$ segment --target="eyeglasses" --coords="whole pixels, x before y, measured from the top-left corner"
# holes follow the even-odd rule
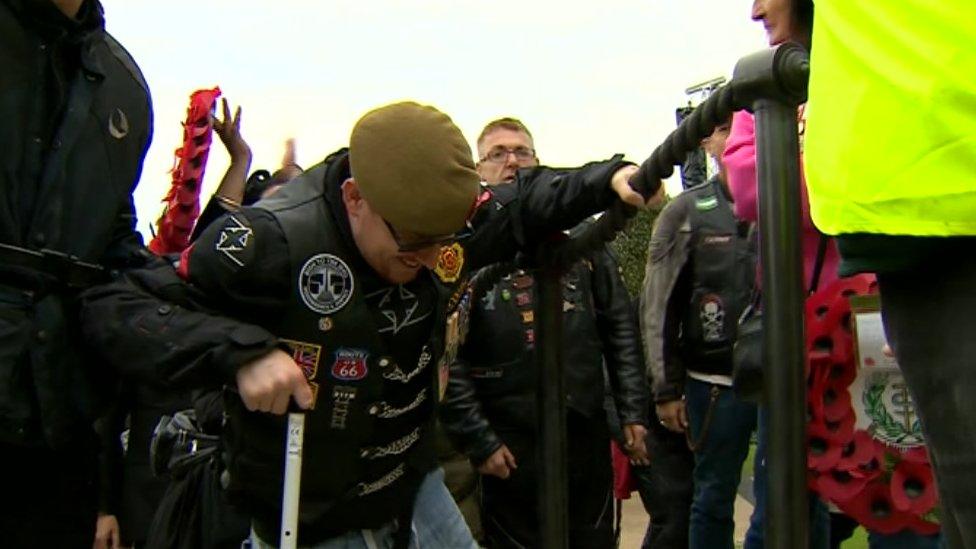
[[[400,252],[415,252],[435,246],[442,246],[448,243],[462,240],[470,236],[473,231],[472,227],[469,225],[461,231],[455,234],[429,237],[408,238],[401,234],[387,221],[383,219]]]
[[[534,149],[522,146],[513,148],[497,147],[490,150],[485,156],[479,160],[497,163],[504,162],[510,154],[515,155],[516,159],[520,161],[526,161],[535,158],[535,153]]]

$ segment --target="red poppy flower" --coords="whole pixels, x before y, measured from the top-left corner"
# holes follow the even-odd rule
[[[192,137],[208,132],[210,128],[211,122],[210,116],[213,111],[217,98],[221,95],[221,91],[218,86],[210,90],[203,89],[195,91],[190,97],[190,105],[188,106],[186,122],[184,125],[185,133]]]
[[[928,464],[913,462],[903,460],[895,466],[891,479],[891,493],[892,499],[897,509],[919,516],[923,515],[933,508],[937,500],[937,492],[931,468]]]
[[[830,421],[837,422],[843,420],[849,415],[853,418],[853,413],[851,401],[851,396],[846,387],[842,387],[831,383],[827,383],[824,388],[822,395],[823,403],[823,414],[825,419]]]
[[[835,387],[848,388],[856,377],[857,372],[853,358],[842,360],[837,360],[838,357],[834,356],[835,360],[829,366],[828,382]]]
[[[846,471],[854,471],[876,459],[880,459],[873,439],[867,431],[863,430],[856,430],[853,435],[852,439],[846,444],[842,452],[841,458],[837,461],[837,468]]]
[[[868,529],[875,532],[885,534],[892,534],[904,529],[912,523],[913,515],[898,510],[893,503],[888,485],[880,480],[876,480],[867,484],[858,496],[848,501],[844,510]]]
[[[832,442],[843,449],[853,438],[856,416],[852,408],[848,407],[844,416],[835,421],[831,420],[825,416],[824,425]]]
[[[831,433],[823,423],[809,423],[807,430],[808,457],[807,462],[808,467],[817,471],[822,472],[832,469],[841,455],[842,449],[842,445],[837,443],[833,438]]]
[[[175,180],[170,192],[169,200],[171,203],[174,199],[177,203],[185,205],[193,205],[199,203],[200,191],[199,179],[196,177],[182,177],[177,180]]]
[[[858,496],[863,490],[865,486],[871,479],[863,476],[856,476],[848,472],[834,469],[825,472],[818,475],[815,490],[824,498],[839,504],[850,500]]]
[[[932,518],[932,510],[937,504],[935,484],[925,447],[906,449],[889,446],[864,430],[853,430],[856,423],[849,387],[858,376],[849,297],[853,295],[866,295],[877,291],[876,279],[868,274],[830,283],[807,300],[805,312],[807,333],[806,348],[808,430],[808,485],[874,532],[889,534],[909,528],[923,535],[937,533],[939,526]]]

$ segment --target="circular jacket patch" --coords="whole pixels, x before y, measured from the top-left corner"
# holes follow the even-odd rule
[[[354,279],[351,271],[346,263],[340,258],[331,254],[317,254],[306,261],[301,269],[298,283],[300,295],[305,305],[310,309],[321,314],[331,314],[341,309],[348,303],[352,296],[354,288]]]

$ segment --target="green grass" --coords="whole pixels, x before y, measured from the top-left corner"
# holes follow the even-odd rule
[[[867,549],[868,545],[867,532],[863,527],[858,527],[855,531],[852,537],[841,544],[842,549]]]
[[[756,448],[755,442],[752,442],[747,456],[742,468],[742,474],[741,472],[743,478],[750,478],[753,474],[754,460]]]

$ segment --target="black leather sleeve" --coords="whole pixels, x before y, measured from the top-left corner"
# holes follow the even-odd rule
[[[167,387],[181,388],[222,383],[233,380],[237,369],[245,363],[265,354],[277,346],[277,338],[262,328],[214,314],[204,304],[199,292],[178,277],[172,265],[158,259],[149,267],[131,271],[112,283],[94,288],[83,295],[82,320],[84,333],[90,346],[124,377],[135,381],[154,382]]]
[[[574,169],[566,169],[539,167],[522,170],[518,174],[519,199],[516,205],[526,239],[530,242],[541,240],[554,231],[570,229],[590,216],[606,210],[618,197],[611,187],[611,180],[614,172],[630,163],[622,161],[622,154],[605,161],[593,162]]]
[[[192,248],[183,254],[179,268],[182,278],[170,262],[157,258],[147,267],[128,271],[111,283],[91,289],[82,295],[82,324],[87,340],[100,356],[127,378],[158,383],[166,387],[187,388],[233,381],[237,370],[244,364],[269,352],[277,346],[277,337],[260,325],[268,325],[281,313],[288,298],[288,253],[278,226],[261,211],[243,211],[217,221],[207,228]],[[246,240],[240,239],[237,246],[229,246],[230,239],[241,237],[242,226],[251,232]]]
[[[644,372],[637,320],[630,296],[623,282],[616,259],[607,247],[594,255],[593,290],[598,330],[604,346],[604,354],[610,377],[610,382],[621,423],[647,425],[647,411],[649,392]]]
[[[531,248],[553,233],[572,228],[590,216],[606,210],[617,197],[611,186],[612,175],[619,169],[629,164],[619,155],[605,161],[590,163],[578,168],[569,169],[541,167],[520,170],[514,183],[491,187],[479,202],[472,218],[473,234],[464,244],[470,264],[465,267],[473,270],[490,264],[512,260],[517,251]]]
[[[690,293],[688,241],[690,230],[687,211],[690,203],[691,194],[682,194],[669,203],[659,215],[652,234],[641,295],[640,318],[647,375],[651,382],[651,390],[655,402],[660,403],[680,399],[684,393],[685,377],[685,368],[678,345],[682,318]]]
[[[448,385],[444,400],[440,407],[440,416],[441,424],[449,438],[476,464],[481,464],[503,444],[492,428],[482,409],[482,405],[477,396],[474,384],[469,374],[467,362],[460,358],[451,365]]]

